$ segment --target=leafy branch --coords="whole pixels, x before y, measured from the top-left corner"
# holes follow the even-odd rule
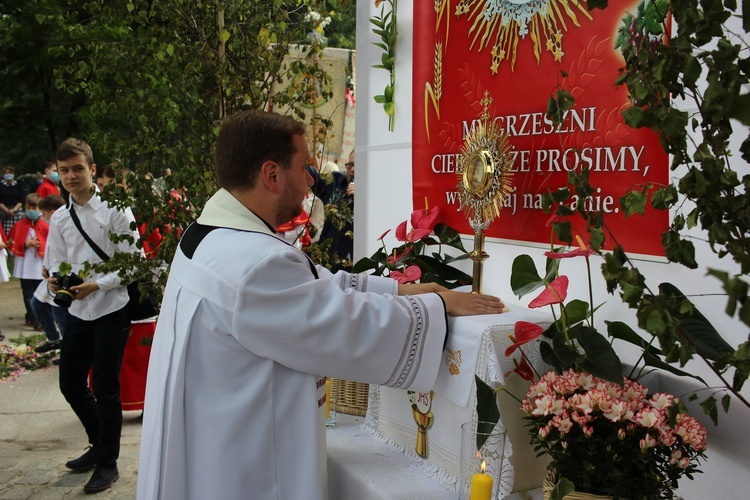
[[[395,103],[394,99],[395,85],[395,52],[397,37],[397,0],[375,0],[375,4],[376,8],[382,4],[389,4],[390,8],[387,13],[384,5],[381,6],[380,14],[370,18],[370,23],[374,26],[372,32],[381,37],[381,42],[373,42],[373,44],[383,50],[381,57],[381,63],[377,65],[373,65],[373,68],[384,69],[389,72],[389,83],[385,88],[383,94],[374,96],[375,102],[382,104],[385,112],[389,118],[389,131],[393,131],[395,123]]]
[[[732,158],[729,140],[733,132],[731,118],[750,126],[750,94],[739,94],[749,80],[750,62],[748,47],[724,26],[731,16],[742,17],[744,32],[750,31],[750,20],[734,1],[707,4],[692,0],[644,0],[633,14],[627,13],[615,41],[626,62],[615,83],[627,86],[631,104],[622,112],[627,126],[651,128],[657,134],[665,151],[673,155],[672,170],[684,172],[677,185],[636,187],[619,200],[626,216],[643,215],[648,202],[657,210],[675,210],[669,229],[662,234],[662,243],[669,261],[694,269],[699,268],[692,239],[683,230],[698,227],[706,232],[711,250],[721,258],[730,257],[739,265],[740,273],[734,274],[708,268],[707,274],[719,279],[728,298],[725,314],[750,326],[750,300],[748,296],[750,265],[750,199],[746,192],[750,182],[750,175],[739,176],[733,165],[738,159]],[[695,356],[703,360],[724,384],[721,405],[728,412],[730,394],[750,408],[750,402],[739,393],[750,375],[750,339],[735,347],[729,345],[687,297],[671,284],[663,282],[657,292],[648,287],[644,277],[608,228],[602,213],[587,211],[583,203],[576,210],[586,221],[593,249],[599,249],[608,236],[614,243],[614,250],[606,255],[602,270],[610,294],[619,289],[621,299],[637,312],[638,326],[658,338],[666,363],[684,365]],[[566,216],[576,213],[561,203],[573,191],[582,199],[593,192],[587,170],[569,174],[569,187],[547,194],[546,207],[559,203],[555,213]],[[551,97],[548,117],[554,121],[561,111],[573,107],[575,103],[565,91],[559,91]],[[713,393],[700,404],[716,424],[718,418],[717,393]],[[555,224],[557,235],[562,241],[571,242],[570,222]],[[665,44],[666,28],[670,14],[679,28],[676,35]],[[742,161],[750,162],[750,133],[740,147]],[[691,101],[697,111],[690,113],[675,104],[675,97]],[[591,6],[606,7],[606,2],[588,2]]]

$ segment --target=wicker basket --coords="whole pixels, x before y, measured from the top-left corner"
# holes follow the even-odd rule
[[[331,408],[337,412],[342,413],[359,416],[365,416],[368,408],[369,385],[363,383],[355,382],[334,378],[330,378],[331,384]]]

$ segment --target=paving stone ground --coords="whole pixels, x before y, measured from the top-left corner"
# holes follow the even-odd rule
[[[0,500],[54,500],[84,497],[122,500],[135,498],[139,447],[141,430],[141,411],[123,411],[123,425],[120,457],[118,463],[120,478],[111,489],[92,495],[84,494],[83,487],[92,473],[75,473],[65,468],[64,463],[81,455],[87,445],[86,435],[80,423],[58,390],[58,368],[54,366],[48,370],[40,370],[21,375],[15,382],[0,383]],[[5,344],[10,338],[35,333],[24,325],[24,308],[18,279],[0,284],[0,330],[6,337]]]

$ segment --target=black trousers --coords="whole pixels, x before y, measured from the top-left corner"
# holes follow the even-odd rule
[[[23,297],[24,305],[26,310],[25,315],[25,322],[33,324],[37,324],[38,322],[31,307],[31,301],[37,288],[42,280],[40,279],[20,279],[20,283]]]
[[[130,324],[126,309],[124,308],[89,322],[69,314],[61,346],[59,379],[61,392],[83,425],[90,443],[98,455],[98,463],[107,467],[115,466],[119,454],[122,423],[122,408],[121,404],[119,375]],[[92,384],[94,393],[88,388],[88,371],[92,369]]]

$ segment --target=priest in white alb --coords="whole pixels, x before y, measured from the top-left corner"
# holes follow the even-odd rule
[[[317,500],[323,497],[325,469],[320,450],[326,446],[319,429],[317,385],[322,375],[419,391],[429,391],[435,382],[447,333],[447,316],[501,313],[503,302],[492,296],[449,291],[435,284],[399,285],[389,278],[329,272],[313,264],[304,253],[275,236],[273,228],[297,216],[312,179],[305,168],[310,158],[303,125],[289,117],[258,111],[242,111],[224,120],[218,137],[215,169],[220,190],[208,201],[198,220],[185,231],[173,261],[153,344],[148,375],[138,477],[139,500],[241,500]]]

